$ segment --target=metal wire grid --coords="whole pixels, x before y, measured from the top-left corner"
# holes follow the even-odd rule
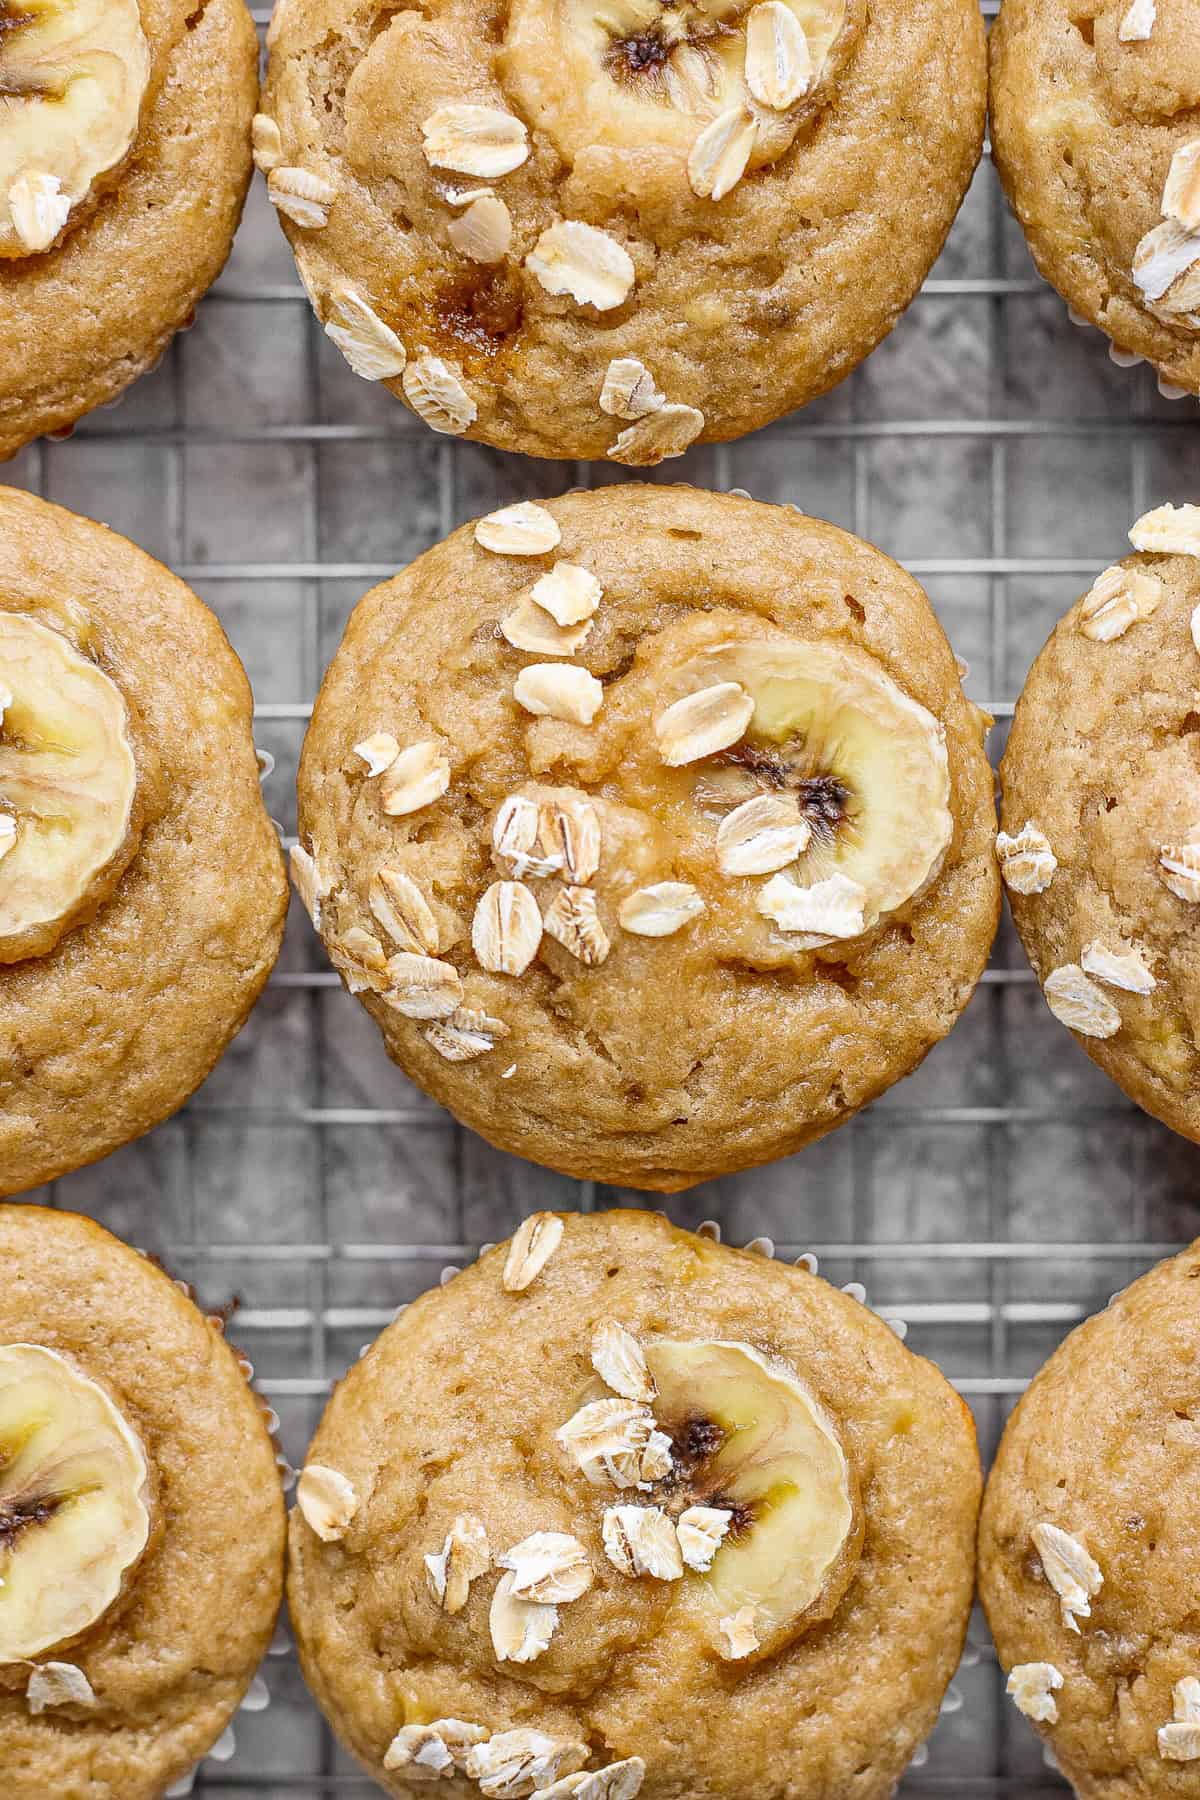
[[[836,395],[738,444],[695,451],[654,477],[748,490],[835,518],[896,554],[927,583],[956,646],[976,666],[967,686],[1005,724],[1026,669],[1054,617],[1120,545],[1124,526],[1153,501],[1194,496],[1200,456],[1195,404],[1160,398],[1147,371],[1117,371],[1038,281],[985,165],[939,266],[891,340]],[[1194,1236],[1195,1150],[1131,1109],[1047,1015],[1007,926],[980,990],[949,1042],[870,1111],[797,1159],[680,1196],[668,1209],[683,1224],[715,1217],[735,1242],[771,1232],[788,1258],[813,1249],[831,1280],[859,1283],[968,1396],[989,1455],[1013,1399],[1062,1334],[1138,1273]],[[350,377],[310,319],[282,239],[259,191],[253,198],[230,268],[158,371],[64,442],[32,445],[6,477],[108,521],[165,558],[220,614],[255,679],[259,741],[278,759],[265,791],[286,835],[294,830],[293,771],[315,684],[358,594],[461,521],[504,501],[614,479],[609,467],[531,463],[429,435],[390,399]],[[253,1360],[292,1460],[298,1463],[331,1383],[401,1304],[535,1207],[637,1203],[637,1196],[572,1182],[496,1154],[453,1123],[390,1068],[358,1003],[343,993],[301,915],[292,919],[282,962],[249,1026],[190,1106],[139,1143],[33,1197],[91,1213],[195,1282],[210,1305],[239,1297],[232,1333]],[[979,1621],[936,1734],[903,1785],[905,1796],[1039,1796],[1066,1791],[1007,1702]],[[331,1742],[282,1637],[265,1670],[272,1706],[238,1718],[233,1758],[201,1766],[197,1794],[335,1797],[375,1791]]]

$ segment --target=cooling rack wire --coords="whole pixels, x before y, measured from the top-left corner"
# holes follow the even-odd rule
[[[1123,530],[1147,505],[1200,492],[1200,432],[1195,402],[1159,393],[1148,370],[1115,366],[1100,335],[1079,328],[1037,278],[986,158],[941,260],[897,331],[849,382],[823,401],[737,444],[697,450],[652,475],[787,501],[860,532],[903,561],[925,584],[968,671],[966,688],[995,714],[997,755],[1025,672],[1055,618],[1123,544]],[[855,1284],[955,1381],[974,1409],[986,1457],[1024,1383],[1065,1332],[1146,1267],[1195,1236],[1196,1151],[1130,1107],[1047,1014],[1007,922],[979,991],[949,1041],[867,1113],[796,1159],[676,1198],[668,1209],[683,1224],[714,1218],[735,1243],[770,1233],[783,1257],[814,1251],[830,1280]],[[508,501],[626,477],[608,466],[539,464],[433,436],[385,394],[354,378],[316,327],[258,183],[228,270],[158,370],[64,441],[32,445],[4,477],[114,525],[179,570],[223,619],[255,682],[257,739],[274,764],[264,791],[286,837],[294,833],[294,772],[313,692],[356,598],[464,519]],[[250,1024],[190,1106],[135,1146],[32,1197],[87,1212],[158,1255],[213,1307],[237,1300],[230,1328],[277,1415],[286,1455],[298,1463],[331,1383],[403,1303],[535,1208],[637,1203],[636,1196],[569,1181],[493,1153],[412,1089],[386,1061],[369,1020],[339,986],[295,906],[282,962]],[[232,1800],[328,1800],[376,1791],[335,1747],[305,1692],[283,1628],[244,1712],[195,1777],[194,1793]],[[1008,1701],[980,1618],[937,1728],[902,1787],[907,1800],[1034,1800],[1066,1790]]]

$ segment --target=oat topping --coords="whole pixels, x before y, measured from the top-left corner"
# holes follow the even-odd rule
[[[540,1212],[527,1217],[513,1237],[504,1268],[502,1282],[505,1290],[514,1293],[525,1291],[542,1271],[561,1243],[564,1228],[562,1219],[554,1213]]]
[[[536,1660],[548,1647],[559,1623],[558,1607],[519,1599],[514,1595],[515,1575],[510,1570],[501,1579],[494,1594],[489,1615],[489,1628],[494,1652],[499,1662],[529,1663]]]
[[[561,540],[561,530],[552,515],[544,508],[532,502],[519,502],[489,514],[476,522],[474,529],[475,540],[482,547],[495,553],[519,556],[530,556],[544,554],[556,548]]]
[[[1101,940],[1094,940],[1085,946],[1081,954],[1081,966],[1085,973],[1106,985],[1132,993],[1145,995],[1154,991],[1157,982],[1145,959],[1145,954],[1137,944],[1118,939],[1116,949],[1110,949]]]
[[[1200,604],[1192,610],[1190,621],[1190,633],[1194,647],[1200,653]]]
[[[532,587],[531,596],[538,606],[550,615],[560,627],[569,627],[591,618],[596,611],[603,594],[602,586],[591,571],[569,562],[557,562],[549,573],[541,577]]]
[[[48,171],[25,169],[12,183],[8,190],[7,199],[13,229],[19,242],[27,251],[40,252],[49,249],[66,224],[71,208],[71,197],[63,191],[60,177]]]
[[[437,355],[421,355],[405,367],[402,383],[404,393],[415,412],[436,432],[446,435],[460,435],[474,423],[478,415],[477,405],[464,387],[458,370]]]
[[[722,873],[731,876],[750,876],[774,873],[795,861],[808,846],[813,829],[800,811],[796,797],[762,793],[738,806],[721,821],[716,838],[718,861]]]
[[[381,730],[375,732],[353,746],[353,753],[366,764],[369,778],[377,777],[393,765],[400,752],[399,743],[391,733]]]
[[[548,613],[527,594],[518,600],[514,608],[500,620],[499,631],[513,647],[540,656],[565,657],[574,655],[586,641],[592,629],[593,622],[590,618],[575,626],[563,627],[556,625]]]
[[[352,370],[365,380],[377,381],[395,378],[403,373],[407,360],[404,346],[395,332],[381,320],[365,299],[352,286],[342,285],[331,295],[332,315],[324,324],[326,334],[342,353]]]
[[[562,1605],[578,1599],[593,1586],[594,1574],[583,1545],[573,1536],[558,1532],[535,1532],[497,1558],[497,1565],[512,1572],[514,1578],[511,1592],[515,1598],[545,1605]]]
[[[456,1615],[466,1606],[472,1582],[488,1572],[491,1566],[491,1555],[485,1527],[477,1517],[468,1514],[456,1517],[439,1553],[426,1553],[424,1560],[430,1589],[435,1600],[448,1614]]]
[[[472,924],[472,947],[481,967],[489,972],[517,976],[523,974],[536,955],[542,936],[542,920],[537,901],[530,889],[520,882],[500,881],[491,884],[477,903]]]
[[[406,951],[398,953],[389,959],[387,969],[390,986],[383,998],[405,1017],[422,1020],[448,1019],[463,1002],[463,985],[461,977],[452,963],[436,958]]]
[[[1033,1526],[1032,1537],[1046,1578],[1060,1598],[1063,1622],[1069,1629],[1079,1633],[1078,1618],[1090,1618],[1092,1598],[1100,1591],[1104,1579],[1099,1567],[1080,1541],[1052,1523],[1043,1522]]]
[[[297,844],[290,849],[289,860],[292,883],[315,927],[320,925],[321,901],[327,896],[329,889],[320,874],[317,863],[312,854],[301,845]]]
[[[595,893],[586,887],[564,885],[559,888],[543,919],[544,930],[580,961],[589,966],[598,966],[606,960],[610,950],[610,941],[598,916]]]
[[[1200,1679],[1188,1676],[1175,1683],[1173,1691],[1173,1722],[1158,1728],[1157,1739],[1159,1753],[1165,1760],[1185,1762],[1200,1759]]]
[[[1058,1709],[1053,1694],[1063,1687],[1063,1676],[1053,1664],[1046,1662],[1033,1662],[1014,1666],[1008,1676],[1006,1691],[1013,1699],[1018,1710],[1033,1721],[1052,1724],[1058,1721]]]
[[[783,932],[800,933],[816,941],[802,946],[810,948],[831,940],[854,939],[865,930],[864,910],[866,891],[860,884],[836,871],[830,876],[805,888],[781,873],[774,875],[761,889],[756,903],[758,912],[771,919]]]
[[[1130,529],[1129,539],[1135,549],[1142,552],[1200,556],[1200,505],[1185,504],[1177,507],[1168,503],[1143,515]],[[1200,256],[1200,239],[1196,255]]]
[[[379,939],[361,927],[353,926],[346,931],[341,941],[341,949],[349,958],[368,970],[380,973],[386,972],[387,955]]]
[[[637,420],[620,433],[606,453],[608,459],[633,467],[652,467],[667,459],[682,455],[703,431],[705,423],[704,413],[691,405],[667,402]]]
[[[556,1434],[557,1441],[564,1447],[593,1486],[636,1487],[641,1481],[656,1478],[643,1473],[643,1456],[656,1432],[654,1417],[648,1405],[621,1399],[603,1399],[585,1404]]]
[[[601,682],[587,670],[562,664],[528,664],[515,679],[513,694],[519,705],[536,716],[547,716],[584,725],[592,722],[602,703],[604,691]]]
[[[1156,20],[1157,5],[1155,0],[1132,0],[1121,22],[1118,35],[1121,42],[1127,43],[1149,40]]]
[[[727,1660],[742,1660],[759,1648],[755,1609],[748,1605],[740,1608],[735,1614],[721,1619],[719,1626],[721,1655]]]
[[[1027,820],[1021,830],[1013,836],[1001,830],[996,837],[996,851],[1003,881],[1009,889],[1023,895],[1039,894],[1049,887],[1059,864],[1045,835],[1033,822]]]
[[[662,1582],[682,1579],[684,1567],[675,1525],[660,1508],[631,1505],[618,1505],[606,1509],[603,1516],[602,1535],[607,1558],[620,1572],[633,1577],[646,1575]]]
[[[252,143],[253,159],[260,172],[268,175],[282,160],[282,140],[278,123],[268,115],[258,112],[252,122]]]
[[[1121,1017],[1116,1007],[1078,964],[1068,964],[1055,969],[1046,979],[1043,990],[1050,1011],[1060,1022],[1081,1035],[1103,1039],[1111,1037],[1121,1028]]]
[[[538,1790],[538,1800],[635,1800],[643,1784],[646,1766],[643,1760],[635,1757],[611,1764],[595,1772],[580,1771],[555,1782],[552,1787]]]
[[[524,263],[549,295],[568,295],[581,305],[589,304],[603,312],[619,307],[627,298],[635,283],[635,266],[626,250],[611,234],[577,220],[561,220],[543,231]]]
[[[640,419],[662,407],[666,398],[658,387],[651,373],[639,359],[627,357],[612,360],[607,368],[599,399],[600,410],[611,416],[631,421]]]
[[[327,226],[330,208],[337,194],[336,185],[315,172],[301,167],[277,166],[271,170],[267,178],[268,197],[277,210],[303,228],[317,230]]]
[[[757,122],[743,106],[735,106],[720,113],[694,140],[687,161],[688,181],[697,197],[720,201],[735,187],[744,174],[758,134]]]
[[[647,937],[663,937],[672,935],[705,911],[705,903],[695,887],[686,882],[666,881],[639,889],[622,901],[618,910],[619,923],[624,930],[632,934]]]
[[[340,1541],[345,1535],[359,1510],[359,1501],[352,1483],[337,1470],[318,1464],[310,1464],[303,1469],[297,1484],[297,1503],[303,1519],[320,1539],[327,1543]]]
[[[85,1673],[75,1665],[63,1662],[49,1662],[37,1665],[31,1671],[26,1690],[27,1707],[31,1715],[38,1716],[49,1708],[72,1706],[90,1710],[97,1706],[96,1696]]]
[[[522,121],[512,114],[496,108],[464,103],[452,103],[437,107],[422,124],[423,153],[430,166],[491,180],[512,172],[526,161],[529,154],[527,130]]]
[[[472,198],[462,213],[449,224],[446,235],[454,248],[471,260],[486,265],[496,264],[507,256],[511,247],[513,232],[511,216],[505,202],[497,196],[485,193]]]
[[[625,1399],[649,1403],[656,1397],[657,1389],[638,1339],[620,1322],[611,1320],[601,1324],[593,1335],[591,1354],[592,1367],[609,1388]]]
[[[465,1769],[469,1778],[477,1782],[486,1800],[522,1800],[530,1794],[546,1790],[561,1777],[581,1769],[588,1759],[588,1747],[581,1743],[554,1738],[539,1731],[521,1728],[496,1735],[470,1752]]]
[[[424,1037],[445,1060],[456,1063],[472,1060],[493,1050],[497,1042],[509,1035],[509,1027],[483,1011],[459,1006],[449,1017],[430,1024],[423,1032]]]
[[[487,1741],[490,1735],[488,1728],[448,1717],[428,1723],[405,1726],[396,1734],[384,1756],[383,1767],[390,1772],[403,1769],[409,1781],[437,1780],[465,1767],[470,1750],[475,1746]]]
[[[449,756],[432,740],[423,740],[402,750],[378,779],[381,805],[385,814],[392,817],[406,816],[431,804],[447,792],[450,780]]]
[[[718,682],[683,696],[666,707],[655,719],[654,732],[661,759],[669,767],[683,766],[715,754],[734,745],[747,730],[754,713],[754,700],[738,682]]]
[[[1161,603],[1162,587],[1158,578],[1143,571],[1126,569],[1117,565],[1104,570],[1080,604],[1078,616],[1079,628],[1084,636],[1099,642],[1109,642],[1121,636],[1137,621],[1151,617]]]
[[[715,1556],[731,1526],[733,1515],[727,1509],[698,1505],[687,1508],[679,1517],[676,1528],[681,1553],[685,1564],[696,1572],[704,1573],[710,1569]]]
[[[1135,249],[1132,267],[1133,281],[1148,301],[1161,301],[1178,280],[1200,259],[1200,234],[1189,233],[1174,220],[1166,220],[1146,233]]]
[[[813,75],[813,62],[803,27],[794,12],[779,0],[764,0],[751,9],[746,22],[745,80],[751,94],[763,106],[776,110],[787,110],[808,91]]]
[[[576,886],[586,885],[598,873],[601,851],[601,829],[596,807],[583,793],[563,797],[540,806],[538,838],[555,870],[561,869],[568,884]]]
[[[434,914],[418,884],[403,871],[381,866],[369,887],[368,900],[372,914],[393,942],[402,950],[424,955],[435,956],[439,948],[440,935]]]
[[[541,877],[558,872],[562,867],[561,844],[545,843],[541,837],[542,811],[537,803],[525,796],[513,795],[505,800],[498,811],[493,825],[492,842],[494,855],[498,861],[509,867],[519,880],[529,875]]]
[[[1162,209],[1167,217],[1175,221],[1187,231],[1194,233],[1200,230],[1200,139],[1194,139],[1176,149],[1173,156],[1163,194]]]
[[[1190,841],[1181,845],[1160,847],[1159,864],[1161,877],[1168,889],[1180,899],[1191,904],[1200,903],[1200,841]]]

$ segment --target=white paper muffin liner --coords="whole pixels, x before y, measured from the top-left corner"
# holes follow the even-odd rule
[[[1119,368],[1129,369],[1148,362],[1148,359],[1137,353],[1121,350],[1103,331],[1069,305],[1065,307],[1072,324],[1089,331],[1098,331],[1106,339],[1109,360]],[[1196,400],[1200,397],[1167,381],[1161,374],[1156,374],[1157,390],[1162,397],[1169,400]]]

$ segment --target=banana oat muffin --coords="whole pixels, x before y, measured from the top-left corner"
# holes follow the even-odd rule
[[[954,657],[920,587],[882,553],[828,524],[733,496],[641,484],[518,504],[463,528],[358,604],[319,695],[301,760],[298,879],[334,962],[381,1027],[389,1053],[415,1080],[493,1143],[577,1176],[665,1191],[783,1155],[824,1134],[911,1069],[956,1020],[986,961],[998,911],[992,779],[982,748],[986,718],[964,698]]]
[[[224,265],[239,218],[250,174],[250,126],[257,94],[257,42],[253,22],[238,0],[0,0],[0,460],[43,432],[61,429],[115,396],[156,361]]]
[[[277,839],[262,802],[251,728],[251,696],[244,672],[217,622],[191,591],[153,559],[107,529],[16,490],[0,488],[0,1194],[23,1191],[106,1154],[172,1113],[207,1074],[253,1005],[279,951],[288,890]]]
[[[358,375],[384,382],[434,428],[535,455],[651,465],[693,443],[735,437],[821,394],[847,375],[895,324],[937,257],[980,155],[985,106],[985,44],[977,0],[560,0],[441,0],[399,11],[368,0],[284,0],[275,8],[264,113],[255,121],[256,152],[319,318]]]
[[[1093,1058],[1141,1107],[1188,1137],[1200,1142],[1200,738],[1200,508],[1165,506],[1145,515],[1129,532],[1137,554],[1106,570],[1060,622],[1034,664],[1019,701],[1001,770],[1003,827],[997,846],[1015,922],[1051,1009]]]
[[[906,1349],[880,1318],[812,1274],[678,1230],[659,1215],[627,1211],[589,1215],[534,1214],[507,1245],[409,1306],[337,1388],[311,1447],[290,1526],[289,1600],[306,1678],[341,1738],[389,1794],[414,1797],[441,1774],[446,1795],[587,1800],[747,1800],[884,1800],[932,1723],[961,1649],[972,1593],[979,1468],[971,1415],[935,1368]]]
[[[1116,347],[1149,360],[1168,382],[1200,394],[1200,0],[1004,0],[991,37],[991,126],[995,162],[1041,273],[1080,315],[1107,334]]]
[[[233,1715],[270,1640],[281,1597],[285,1520],[275,1455],[262,1410],[223,1335],[160,1269],[85,1218],[29,1206],[5,1206],[0,1212],[0,1616],[0,1767],[5,1800],[154,1800],[209,1749]]]
[[[1036,1377],[1008,1424],[986,1490],[980,1532],[980,1590],[1011,1695],[1052,1744],[1058,1764],[1084,1800],[1144,1800],[1196,1794],[1200,1765],[1200,1655],[1195,1598],[1200,1576],[1200,1459],[1196,1452],[1200,1410],[1196,1325],[1200,1243],[1158,1265],[1071,1334]]]

